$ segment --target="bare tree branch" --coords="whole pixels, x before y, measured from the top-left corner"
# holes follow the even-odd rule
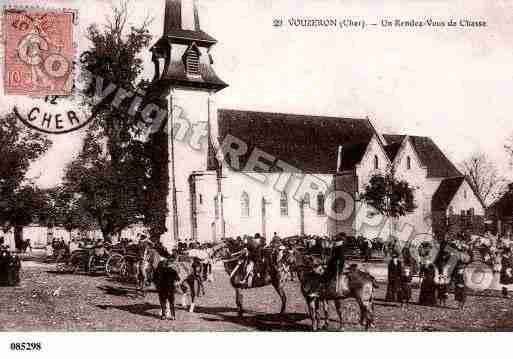
[[[471,155],[470,157],[459,164],[460,169],[466,177],[469,183],[485,205],[489,205],[501,195],[502,195],[506,186],[506,181],[500,174],[497,168],[493,162],[487,159],[486,155],[479,152]]]

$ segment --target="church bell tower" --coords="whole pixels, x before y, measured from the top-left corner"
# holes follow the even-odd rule
[[[212,181],[215,192],[216,174],[207,173],[207,149],[216,140],[217,114],[214,103],[214,94],[228,86],[216,75],[210,50],[217,41],[200,28],[197,0],[165,0],[164,34],[151,49],[155,72],[152,85],[165,95],[168,111],[169,182],[168,215],[166,222],[167,231],[161,239],[164,245],[169,248],[175,245],[178,239],[189,239],[204,241],[210,239],[208,228],[209,224],[200,218],[203,211],[201,207],[203,201],[207,201],[207,195],[212,197],[216,194],[201,193],[200,187]]]

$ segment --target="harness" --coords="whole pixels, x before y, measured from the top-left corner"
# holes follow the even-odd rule
[[[243,262],[247,259],[248,254],[246,248],[244,248],[244,249],[238,252],[234,253],[230,255],[230,258],[226,259],[222,259],[223,263],[230,263],[235,261],[239,261],[232,271],[231,271],[229,276],[231,280],[235,274],[241,266]],[[242,259],[243,256],[246,257]]]

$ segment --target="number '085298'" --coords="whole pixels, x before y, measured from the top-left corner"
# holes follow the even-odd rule
[[[12,342],[10,345],[10,349],[13,351],[40,351],[42,348],[42,344],[39,342]]]

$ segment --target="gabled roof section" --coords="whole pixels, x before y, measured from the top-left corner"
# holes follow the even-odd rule
[[[449,178],[442,180],[437,190],[434,194],[432,198],[432,211],[445,211],[454,197],[464,180],[464,177],[455,177],[453,178]]]
[[[219,141],[221,144],[227,135],[233,136],[247,144],[248,150],[240,159],[243,168],[252,151],[257,148],[294,167],[305,173],[336,173],[338,150],[339,145],[343,145],[342,156],[342,170],[352,169],[360,161],[366,149],[367,145],[376,133],[368,120],[364,118],[345,118],[277,113],[220,109],[218,113]],[[274,165],[269,172],[278,172],[281,170]],[[231,167],[231,159],[226,157],[227,164]],[[214,155],[209,150],[209,157]]]
[[[368,142],[346,145],[348,146],[343,146],[342,150],[342,154],[341,171],[345,171],[353,169],[357,164],[361,162],[362,159],[366,152],[366,150],[369,144],[370,139]]]
[[[400,149],[402,145],[402,142],[397,142],[384,146],[384,148],[386,153],[391,162],[393,162]]]
[[[408,136],[421,162],[427,169],[427,177],[441,178],[460,177],[462,176],[461,172],[454,165],[445,155],[434,142],[431,138],[418,136]],[[407,135],[389,134],[382,135],[387,142],[387,147],[391,146],[388,152],[392,153],[395,146],[400,145],[406,136]],[[397,155],[397,151],[393,156]]]

